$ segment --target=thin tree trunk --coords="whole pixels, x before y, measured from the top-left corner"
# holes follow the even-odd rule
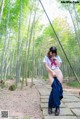
[[[11,49],[10,49],[12,46],[11,45],[12,44],[11,39],[9,40],[10,37],[10,31],[11,31],[11,28],[10,28],[10,31],[8,32],[7,43],[8,43],[7,47],[6,47],[5,61],[8,65],[5,65],[5,72],[4,72],[4,76],[5,76],[4,80],[5,79],[6,82],[7,70],[8,70],[8,68],[10,66],[10,60],[9,59],[11,58],[10,55],[11,54]],[[7,50],[7,49],[9,49]],[[10,50],[8,51],[8,50]]]
[[[73,4],[73,7],[75,15],[76,20],[77,32],[79,39],[78,37],[79,41],[79,45],[80,43],[80,36],[79,31],[80,27],[79,29],[79,23],[80,23],[79,19],[75,6],[75,4]],[[79,21],[79,22],[78,23],[78,21]]]
[[[73,4],[73,8],[75,12],[75,13],[78,23],[80,23],[80,19],[78,14],[76,10],[75,4]]]
[[[4,6],[5,0],[2,0],[0,12],[0,23],[2,18]]]
[[[34,71],[35,69],[34,68],[34,60],[35,62],[34,53],[34,45],[35,33],[35,23],[36,15],[36,11],[35,9],[34,18],[34,25],[33,34],[34,34],[33,38],[33,42],[32,55],[32,74],[31,83],[31,88],[33,85]]]
[[[35,35],[35,31],[34,33],[33,39],[33,43],[32,54],[32,75],[31,82],[31,86],[30,86],[32,89],[33,84],[34,72],[35,68],[34,70],[34,43]],[[35,28],[35,27],[34,26],[34,28]]]
[[[68,5],[68,10],[70,14],[72,21],[74,27],[75,35],[76,33],[76,38],[74,39],[76,39],[79,46],[80,49],[80,47],[79,40],[76,28],[72,15],[70,9]]]
[[[27,78],[26,75],[27,77],[26,72],[27,60],[27,53],[28,51],[27,50],[28,44],[29,40],[28,42],[30,30],[31,17],[32,11],[31,9],[31,13],[29,19],[28,27],[27,36],[26,47],[25,60],[24,65],[25,63],[24,67],[23,78],[22,77],[21,89],[23,88],[24,82],[24,77],[26,79]],[[27,86],[27,81],[26,84]]]
[[[27,85],[27,78],[28,68],[28,64],[29,54],[31,41],[32,38],[34,25],[35,21],[36,14],[35,12],[34,16],[31,29],[29,41],[28,51],[27,56],[27,63],[26,76],[26,87]]]
[[[20,46],[21,42],[20,44],[21,40],[21,23],[22,19],[21,21],[22,15],[22,0],[20,0],[20,11],[19,22],[18,35],[18,45],[17,58],[16,71],[16,87],[20,78]]]
[[[8,36],[8,27],[10,15],[10,8],[9,6],[8,14],[8,16],[6,24],[6,32],[4,42],[4,46],[3,50],[2,55],[1,68],[1,80],[3,80],[3,78],[4,72],[3,74],[4,70],[4,65],[5,63],[4,62],[6,50],[6,44],[8,39],[7,34]],[[10,5],[10,0],[9,1],[9,5]]]

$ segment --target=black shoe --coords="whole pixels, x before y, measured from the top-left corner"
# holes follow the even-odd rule
[[[48,106],[48,114],[52,114],[52,108],[49,108]]]
[[[55,111],[55,116],[58,116],[60,113],[60,108],[56,108]]]

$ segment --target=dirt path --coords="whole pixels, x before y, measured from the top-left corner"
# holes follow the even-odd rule
[[[8,119],[42,119],[42,113],[40,109],[40,96],[36,88],[35,87],[34,85],[33,88],[31,88],[28,86],[26,87],[24,87],[22,91],[19,89],[18,89],[14,91],[10,91],[6,88],[2,89],[2,91],[0,91],[0,113],[2,109],[3,110],[9,110],[9,116],[10,118]],[[19,118],[16,118],[17,117]]]

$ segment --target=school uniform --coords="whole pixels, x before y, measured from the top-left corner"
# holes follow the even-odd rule
[[[58,77],[54,77],[54,80],[51,86],[52,87],[49,98],[48,105],[49,108],[59,108],[61,103],[62,102],[60,102],[63,97],[63,89],[62,85],[58,79],[56,78]],[[49,59],[46,55],[43,60],[43,63],[47,63],[47,64],[52,70],[59,69],[59,67],[55,64],[55,60],[54,62],[52,58]],[[59,62],[62,63],[62,62],[61,58],[57,55],[56,57]]]

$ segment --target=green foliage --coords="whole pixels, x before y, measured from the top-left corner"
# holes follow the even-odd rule
[[[30,119],[30,117],[28,116],[26,116],[22,119]]]
[[[80,84],[76,81],[72,81],[68,83],[67,84],[67,85],[75,88],[80,88]]]
[[[2,80],[0,80],[0,87],[3,88],[5,87],[5,82]]]
[[[63,64],[61,68],[63,72],[64,76],[70,75],[73,76],[72,72],[68,63],[60,46],[50,25],[50,24],[45,25],[41,24],[41,18],[43,14],[39,7],[39,1],[31,0],[5,0],[3,12],[2,17],[2,19],[0,23],[0,67],[0,74],[2,74],[1,70],[2,72],[3,70],[3,80],[10,79],[11,79],[16,76],[16,72],[22,79],[26,79],[28,77],[33,77],[42,76],[45,80],[48,78],[47,74],[46,69],[44,69],[42,60],[45,55],[47,55],[48,51],[51,46],[56,46],[58,50],[58,54],[59,54],[63,61]],[[80,78],[79,69],[80,71],[80,66],[78,65],[80,61],[80,51],[79,53],[80,48],[78,42],[77,43],[77,36],[78,37],[79,40],[80,32],[80,18],[79,20],[80,14],[80,5],[76,4],[75,9],[77,13],[77,18],[74,12],[73,5],[70,5],[70,9],[73,16],[73,19],[75,23],[76,31],[78,35],[76,36],[75,31],[74,33],[73,27],[70,26],[66,18],[59,17],[55,18],[52,22],[52,24],[55,30],[64,49],[75,71]],[[57,0],[62,9],[68,10],[68,9],[67,5],[65,5],[61,4],[59,0]],[[15,85],[10,86],[11,90],[15,90],[16,89]],[[35,20],[34,19],[34,15],[36,11]],[[18,66],[20,67],[17,67],[17,61],[18,62]],[[34,24],[33,26],[33,22],[34,20]],[[20,81],[20,80],[21,79],[17,80]],[[21,12],[21,17],[20,15]],[[2,59],[3,56],[3,61]]]
[[[16,85],[14,84],[12,84],[9,88],[10,91],[12,91],[16,90]]]

